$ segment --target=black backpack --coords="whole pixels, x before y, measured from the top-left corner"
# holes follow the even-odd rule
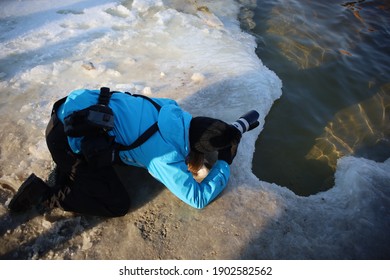
[[[138,147],[147,141],[152,135],[158,131],[158,123],[157,121],[152,125],[130,145],[122,145],[116,142],[114,136],[110,136],[108,132],[114,128],[114,113],[108,105],[111,97],[114,93],[128,94],[136,97],[140,97],[145,99],[152,103],[159,113],[161,106],[149,97],[141,95],[133,94],[126,92],[112,92],[106,87],[101,87],[99,96],[98,103],[82,110],[75,111],[64,119],[64,130],[66,135],[72,137],[83,137],[81,144],[81,152],[90,166],[98,168],[114,164],[115,163],[121,163],[119,156],[120,151],[130,150]]]

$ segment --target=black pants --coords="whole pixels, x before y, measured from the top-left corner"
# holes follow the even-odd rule
[[[65,134],[63,124],[58,120],[54,107],[52,116],[46,130],[46,139],[48,147],[53,159],[57,166],[57,174],[56,187],[60,188],[70,188],[70,192],[59,203],[64,210],[83,214],[110,217],[122,216],[126,214],[130,207],[130,200],[129,195],[115,171],[113,166],[104,167],[103,169],[94,169],[90,167],[82,157],[73,153],[70,148]]]

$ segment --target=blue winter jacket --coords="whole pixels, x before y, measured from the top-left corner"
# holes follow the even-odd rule
[[[146,99],[122,93],[114,93],[110,99],[109,106],[113,111],[115,116],[115,128],[109,133],[115,136],[115,141],[123,145],[130,145],[150,126],[157,121],[159,130],[142,145],[132,150],[120,152],[120,158],[126,164],[146,168],[152,176],[161,182],[174,194],[184,202],[196,208],[203,208],[209,203],[225,188],[230,175],[229,165],[224,161],[218,160],[214,165],[205,179],[200,184],[194,179],[186,164],[186,158],[190,152],[189,137],[189,128],[192,117],[189,113],[182,110],[174,100],[159,98],[153,98],[157,103],[162,106],[160,112]],[[63,123],[65,117],[77,110],[81,110],[97,103],[100,90],[79,89],[70,93],[65,102],[58,110],[58,117]],[[68,142],[73,152],[80,153],[81,138],[68,137]]]

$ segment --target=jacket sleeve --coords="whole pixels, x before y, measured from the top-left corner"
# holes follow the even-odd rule
[[[192,173],[188,171],[187,166],[184,161],[170,163],[166,163],[159,161],[152,162],[153,167],[148,170],[155,178],[161,182],[175,195],[184,202],[195,208],[199,209],[203,208],[218,196],[226,186],[230,175],[230,169],[228,164],[224,161],[218,160],[214,165],[204,180],[199,183],[193,178]]]

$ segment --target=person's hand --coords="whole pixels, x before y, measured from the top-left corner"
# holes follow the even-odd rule
[[[237,152],[238,144],[237,144],[230,146],[223,149],[218,152],[218,159],[226,161],[229,165],[231,165],[233,160],[235,157]]]

